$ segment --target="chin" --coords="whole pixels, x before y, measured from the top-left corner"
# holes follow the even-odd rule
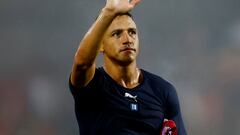
[[[131,64],[135,62],[136,60],[137,59],[129,58],[127,59],[123,59],[119,61],[119,64],[123,66],[126,66]]]

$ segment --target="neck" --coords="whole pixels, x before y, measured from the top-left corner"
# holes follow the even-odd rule
[[[136,62],[134,62],[126,66],[116,65],[112,63],[104,63],[104,69],[108,74],[108,75],[112,77],[116,82],[124,87],[129,88],[133,88],[140,84],[140,72],[141,72],[137,67]]]

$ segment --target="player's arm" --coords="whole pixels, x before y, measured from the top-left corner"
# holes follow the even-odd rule
[[[105,31],[112,21],[115,15],[111,12],[109,10],[103,9],[100,14],[99,16],[85,35],[81,41],[77,50],[75,54],[72,70],[71,77],[71,82],[74,86],[78,87],[82,87],[87,85],[93,77],[95,72],[95,60],[97,56],[100,49],[100,43]]]
[[[101,45],[101,41],[103,37],[105,32],[112,21],[116,16],[117,14],[127,12],[131,10],[140,0],[132,0],[129,4],[129,0],[107,0],[105,6],[102,10],[98,18],[97,19],[90,28],[81,41],[75,55],[70,79],[72,84],[77,87],[83,87],[87,85],[90,82],[94,75],[95,71],[95,60],[100,50]]]
[[[173,120],[176,124],[177,132],[178,130],[178,135],[187,135],[182,117],[179,101],[177,93],[174,87],[172,87],[174,86],[170,87],[167,99],[167,108],[165,118],[169,120]]]

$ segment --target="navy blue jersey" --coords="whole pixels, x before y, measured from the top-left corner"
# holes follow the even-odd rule
[[[93,78],[86,87],[82,88],[78,88],[74,87],[71,83],[69,84],[71,92],[74,98],[75,104],[75,111],[80,131],[80,135],[159,135],[162,125],[164,118],[171,119],[175,121],[177,126],[179,135],[186,135],[186,134],[181,115],[177,94],[175,88],[168,82],[160,77],[141,69],[141,72],[143,76],[143,80],[142,83],[134,88],[129,89],[124,87],[120,85],[116,82],[106,73],[102,67],[96,69],[95,74]]]

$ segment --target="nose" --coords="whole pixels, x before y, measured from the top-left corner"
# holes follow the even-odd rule
[[[132,42],[132,38],[131,37],[127,31],[126,31],[122,33],[121,41],[124,45],[125,44]]]

